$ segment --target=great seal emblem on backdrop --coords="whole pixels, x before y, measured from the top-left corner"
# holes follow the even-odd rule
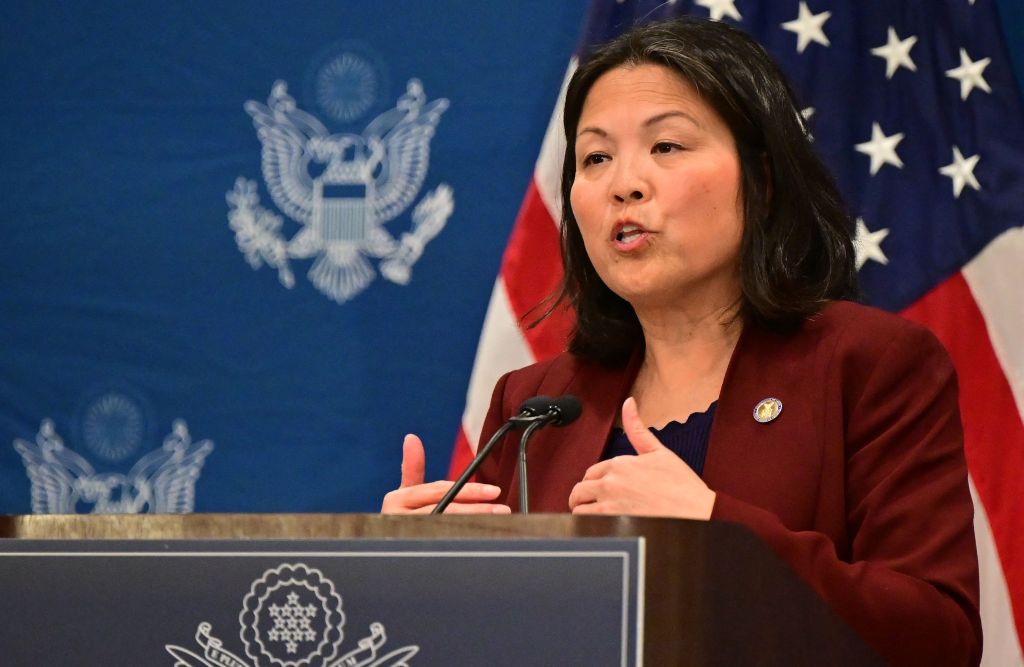
[[[45,418],[33,442],[19,438],[14,441],[14,448],[21,456],[31,483],[32,513],[37,514],[62,514],[85,513],[110,514],[159,513],[189,513],[194,511],[196,484],[205,461],[215,446],[209,439],[193,442],[185,420],[175,419],[161,447],[145,453],[125,472],[94,467],[85,457],[65,445],[52,420]],[[139,443],[141,413],[129,397],[111,392],[94,402],[86,412],[84,432],[87,446],[108,463],[125,459]]]
[[[384,227],[403,213],[418,197],[429,168],[430,142],[449,101],[443,98],[428,101],[421,81],[411,78],[396,104],[369,122],[361,132],[332,133],[319,118],[299,108],[285,81],[275,81],[266,104],[251,99],[243,107],[252,118],[261,146],[261,168],[266,187],[278,211],[301,226],[290,239],[281,232],[285,222],[280,214],[261,205],[256,182],[239,176],[228,195],[229,222],[238,246],[254,270],[265,264],[277,270],[280,283],[290,289],[296,284],[289,260],[314,258],[307,275],[317,290],[341,305],[365,290],[377,276],[372,259],[385,279],[400,285],[409,284],[412,268],[430,241],[443,229],[455,206],[451,187],[443,183],[426,193],[412,209],[410,229],[396,238]],[[316,77],[316,102],[335,120],[350,121],[369,109],[379,88],[370,63],[355,54],[344,53],[326,63]]]

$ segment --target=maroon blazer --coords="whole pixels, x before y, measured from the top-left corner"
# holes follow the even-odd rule
[[[943,347],[929,331],[896,316],[847,302],[832,303],[793,334],[781,335],[747,325],[737,343],[721,389],[703,473],[704,482],[718,494],[711,519],[739,522],[750,528],[806,580],[881,656],[898,665],[977,665],[981,655],[981,627],[978,609],[978,569],[954,369]],[[633,384],[639,362],[611,370],[564,354],[503,376],[496,385],[482,435],[485,440],[530,396],[573,394],[583,403],[583,414],[570,426],[540,430],[530,443],[530,508],[542,512],[568,512],[568,496],[588,468],[600,459],[621,406]],[[501,502],[518,507],[517,473],[518,436],[509,435],[478,472],[478,479],[502,487]],[[755,406],[765,397],[777,397],[784,406],[777,420],[761,424],[752,417]]]

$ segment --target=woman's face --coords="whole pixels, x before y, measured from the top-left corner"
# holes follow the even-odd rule
[[[639,309],[703,304],[717,308],[732,304],[740,294],[738,260],[743,224],[740,164],[733,136],[724,121],[699,96],[691,84],[665,66],[646,64],[609,70],[596,81],[587,95],[578,125],[575,150],[576,172],[570,200],[587,252],[599,276],[611,290]]]

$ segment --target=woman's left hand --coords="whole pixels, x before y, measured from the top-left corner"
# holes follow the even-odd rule
[[[595,514],[653,516],[707,520],[711,517],[716,495],[687,464],[658,440],[640,420],[635,400],[631,397],[625,401],[622,410],[623,429],[638,456],[620,456],[599,462],[588,469],[582,481],[575,485],[569,499],[569,507],[574,514]]]

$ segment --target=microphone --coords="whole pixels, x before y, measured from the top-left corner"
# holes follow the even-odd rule
[[[580,402],[575,396],[569,395],[563,395],[552,400],[550,410],[556,414],[552,422],[556,426],[564,426],[576,420],[580,415],[582,411],[582,407]]]
[[[538,430],[549,423],[558,426],[564,426],[574,421],[581,413],[582,407],[578,399],[571,395],[565,395],[552,399],[545,397],[536,397],[546,399],[546,404],[541,408],[543,412],[534,418],[527,426],[520,440],[518,464],[520,511],[523,515],[529,513],[528,504],[528,491],[526,450],[528,442],[534,431]],[[537,399],[531,399],[521,406],[521,410],[529,403]],[[535,407],[535,403],[530,405],[531,409]]]
[[[545,422],[552,419],[552,406],[555,400],[548,396],[541,395],[526,400],[519,406],[519,412],[504,423],[478,452],[476,456],[432,511],[431,514],[441,514],[447,508],[490,453],[493,448],[510,429],[522,426]]]
[[[519,425],[527,425],[535,421],[539,418],[546,419],[554,399],[546,395],[538,395],[524,401],[519,408],[519,413],[509,419]]]

